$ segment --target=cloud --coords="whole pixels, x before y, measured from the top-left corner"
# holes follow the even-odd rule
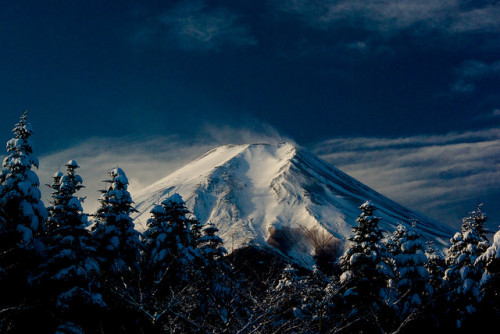
[[[476,89],[476,87],[474,83],[467,82],[463,80],[459,80],[457,81],[451,85],[451,91],[454,93],[473,93]]]
[[[359,27],[384,34],[391,34],[410,29],[421,32],[423,29],[438,30],[451,33],[459,33],[483,31],[488,32],[498,32],[500,28],[500,5],[496,3],[491,5],[486,5],[478,3],[474,5],[467,1],[453,0],[443,0],[439,1],[431,0],[363,0],[359,1],[341,0],[327,0],[323,1],[305,0],[296,0],[292,1],[281,1],[279,7],[284,12],[296,16],[313,27],[325,29],[341,25],[347,25]]]
[[[79,192],[79,196],[86,196],[84,207],[87,212],[93,213],[98,206],[99,189],[103,189],[103,180],[107,179],[107,172],[118,165],[124,170],[128,177],[130,184],[129,189],[132,195],[137,191],[155,182],[188,163],[215,147],[227,144],[238,144],[260,142],[276,143],[283,140],[290,140],[281,136],[271,127],[267,125],[255,125],[244,128],[219,127],[207,124],[197,137],[191,138],[182,138],[173,136],[106,138],[101,137],[91,138],[71,147],[45,155],[40,157],[40,168],[38,174],[42,184],[41,188],[44,202],[48,205],[50,198],[50,189],[44,185],[52,183],[51,176],[59,170],[65,172],[65,163],[71,159],[76,160],[81,167],[78,172],[84,180],[85,188]]]
[[[488,120],[499,119],[500,117],[500,109],[496,108],[497,109],[493,109],[491,112],[478,115],[479,116],[475,117],[475,120]]]
[[[456,226],[462,216],[481,202],[485,202],[487,212],[493,213],[492,225],[496,228],[500,220],[500,207],[497,203],[497,198],[500,191],[500,129],[495,129],[431,136],[419,136],[396,138],[341,138],[329,140],[316,145],[313,150],[323,158],[337,167],[392,199],[441,221]]]
[[[476,89],[476,83],[483,79],[488,78],[496,78],[500,73],[500,61],[492,62],[488,63],[474,60],[469,60],[462,63],[459,67],[455,69],[456,80],[451,86],[451,91],[457,93],[473,93]]]
[[[489,63],[478,61],[470,60],[465,62],[458,68],[455,70],[460,77],[465,78],[477,79],[489,76],[497,76],[500,72],[500,61],[493,62]]]
[[[470,9],[466,11],[460,12],[456,15],[449,29],[456,32],[475,32],[479,31],[484,32],[496,32],[500,31],[500,5],[497,3],[483,7]]]
[[[241,23],[240,17],[224,7],[219,7],[211,8],[205,2],[199,1],[186,1],[180,3],[171,9],[156,17],[148,24],[142,27],[136,33],[135,38],[140,40],[147,39],[154,35],[158,35],[181,48],[188,50],[220,50],[221,47],[228,46],[236,46],[241,47],[254,45],[258,42],[250,32],[248,27]]]

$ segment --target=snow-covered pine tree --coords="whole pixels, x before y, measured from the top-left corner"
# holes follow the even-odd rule
[[[436,299],[436,296],[441,295],[441,293],[445,287],[444,279],[445,267],[445,261],[443,257],[438,254],[432,242],[427,242],[426,254],[427,260],[426,268],[429,274],[429,278],[428,281],[433,290],[432,294]]]
[[[427,269],[428,262],[425,253],[425,244],[420,233],[415,228],[416,222],[414,222],[410,228],[405,229],[400,238],[398,243],[400,247],[398,254],[394,257],[396,265],[396,286],[399,293],[398,307],[403,321],[409,318],[416,319],[422,314],[424,309],[430,305],[432,289],[428,282],[429,276]]]
[[[226,257],[227,252],[223,245],[223,241],[218,235],[218,228],[212,223],[207,223],[203,229],[203,235],[198,241],[198,250],[201,257],[199,282],[198,284],[200,295],[199,302],[201,315],[206,319],[214,319],[216,323],[226,323],[228,319],[228,311],[233,295],[231,278],[232,276],[232,269]]]
[[[407,228],[404,224],[399,224],[396,228],[396,230],[389,236],[385,242],[385,247],[386,245],[387,250],[391,255],[393,258],[401,253],[401,242],[403,237],[407,232]]]
[[[130,194],[127,189],[128,185],[128,180],[124,172],[121,168],[116,167],[108,173],[110,178],[104,182],[108,185],[101,192],[100,205],[95,215],[95,222],[91,229],[94,239],[97,244],[97,258],[100,268],[100,278],[104,299],[111,309],[111,314],[108,314],[106,319],[110,326],[116,326],[113,322],[119,321],[123,328],[137,325],[135,319],[139,313],[138,308],[140,297],[139,286],[140,268],[139,264],[142,245],[139,232],[134,229],[134,225],[131,215],[135,210]]]
[[[475,265],[485,269],[481,281],[481,293],[482,297],[481,304],[481,322],[485,329],[492,328],[496,325],[497,320],[500,315],[500,230],[494,234],[493,242],[489,248],[477,259]]]
[[[445,280],[447,280],[450,288],[449,297],[450,312],[452,316],[456,318],[456,324],[458,328],[462,327],[464,321],[472,314],[476,311],[480,298],[480,284],[481,278],[484,272],[484,268],[475,265],[476,260],[483,254],[490,245],[486,236],[487,232],[484,225],[487,219],[486,215],[481,212],[481,206],[479,206],[476,211],[471,212],[469,216],[463,218],[461,228],[450,241],[451,245],[448,251],[446,259],[447,268],[445,272]]]
[[[155,205],[151,211],[151,217],[147,222],[147,228],[142,237],[142,241],[144,245],[144,251],[142,265],[142,284],[149,297],[145,298],[145,308],[148,309],[149,319],[155,326],[165,326],[165,322],[169,322],[167,326],[171,331],[188,330],[190,324],[185,322],[196,308],[196,270],[196,263],[202,260],[194,247],[198,242],[193,231],[192,227],[200,224],[190,213],[180,195],[173,194],[159,205]],[[175,314],[184,317],[184,320],[179,320]]]
[[[262,305],[265,309],[260,312],[267,313],[266,319],[263,323],[264,325],[263,332],[273,331],[282,332],[295,332],[305,316],[302,312],[303,300],[302,289],[303,291],[303,282],[296,269],[289,263],[284,269],[276,285],[271,287]]]
[[[193,246],[196,242],[193,239],[193,234],[191,228],[191,224],[197,224],[196,218],[190,217],[190,213],[180,195],[174,194],[156,206],[151,211],[152,216],[147,222],[147,228],[143,235],[142,239],[145,249],[144,275],[152,283],[153,281],[158,294],[165,296],[171,288],[181,286],[186,283],[194,267],[193,263],[197,254]]]
[[[41,267],[41,272],[38,279],[45,299],[45,304],[58,326],[58,331],[62,333],[78,333],[84,330],[90,330],[95,324],[99,310],[106,307],[99,290],[97,279],[99,268],[96,258],[96,248],[89,232],[86,228],[88,224],[87,216],[83,212],[81,204],[82,199],[75,196],[75,193],[83,187],[83,180],[76,172],[78,165],[73,159],[66,163],[67,172],[65,176],[61,171],[53,175],[53,183],[49,186],[52,190],[52,206],[48,207],[49,215],[46,224],[46,230],[45,240],[47,249],[45,262]]]
[[[326,332],[326,328],[333,328],[337,322],[335,308],[335,304],[340,303],[338,291],[338,286],[334,280],[330,280],[315,264],[311,273],[302,278],[302,303],[301,312],[306,316],[302,319],[304,329],[315,330],[319,333]]]
[[[25,111],[13,129],[14,137],[7,142],[7,156],[3,161],[0,177],[0,210],[2,217],[0,224],[0,308],[11,311],[2,312],[0,322],[4,322],[6,318],[16,315],[21,311],[32,296],[29,291],[34,272],[39,264],[43,250],[43,244],[40,240],[40,235],[43,229],[43,223],[47,216],[47,211],[41,200],[41,193],[39,189],[39,179],[32,167],[38,168],[38,160],[33,154],[33,146],[30,138],[33,132]]]
[[[132,199],[128,190],[128,180],[122,168],[116,167],[109,172],[110,180],[102,181],[109,185],[103,190],[101,190],[102,195],[99,199],[101,204],[95,215],[95,223],[92,227],[93,235],[98,244],[98,260],[103,270],[110,276],[125,282],[132,277],[128,277],[137,273],[139,269],[139,255],[142,248],[142,244],[140,240],[140,233],[135,230],[131,214],[136,211],[133,205]]]
[[[350,244],[343,255],[339,260],[343,272],[340,278],[341,285],[346,307],[344,323],[352,325],[347,330],[375,330],[382,324],[377,317],[383,311],[387,297],[387,281],[392,275],[392,271],[387,259],[387,251],[385,246],[382,242],[383,234],[378,226],[379,218],[373,215],[375,208],[369,201],[360,206],[362,213],[356,221],[358,225],[353,228],[353,235],[350,239]]]

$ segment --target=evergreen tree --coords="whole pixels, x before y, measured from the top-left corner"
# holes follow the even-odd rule
[[[49,215],[46,225],[46,262],[42,264],[39,279],[42,291],[46,298],[46,303],[58,325],[58,331],[62,333],[75,333],[92,328],[91,322],[95,322],[96,315],[100,308],[105,307],[97,282],[99,267],[95,259],[96,249],[91,238],[90,232],[86,229],[88,221],[81,205],[83,199],[75,197],[75,193],[83,187],[83,180],[75,171],[79,167],[75,160],[71,160],[66,163],[67,171],[66,176],[59,172],[54,175],[53,182],[49,187],[53,189],[52,196],[52,206],[48,207]]]
[[[432,296],[432,288],[429,284],[429,274],[426,268],[428,264],[427,258],[425,254],[425,244],[420,233],[415,228],[415,222],[411,227],[405,230],[400,237],[399,243],[400,247],[398,254],[395,256],[396,268],[396,286],[399,293],[399,299],[398,304],[401,317],[405,320],[409,318],[416,319],[421,316],[423,310],[429,306]]]
[[[477,259],[475,265],[485,269],[481,281],[481,296],[482,296],[480,312],[481,316],[479,320],[484,329],[493,329],[500,314],[500,230],[494,236],[492,245]]]
[[[302,279],[302,306],[301,311],[305,316],[303,319],[303,329],[313,329],[320,333],[326,332],[326,329],[334,327],[338,320],[336,315],[335,304],[340,303],[338,291],[338,287],[334,280],[330,280],[315,264],[311,273]]]
[[[139,283],[140,273],[140,253],[143,247],[140,241],[140,234],[134,228],[134,224],[130,215],[135,211],[130,194],[127,189],[128,185],[128,180],[124,172],[121,168],[116,167],[109,172],[110,179],[104,181],[107,185],[105,189],[101,191],[100,205],[95,215],[95,223],[91,228],[93,237],[97,244],[97,260],[101,269],[100,276],[100,281],[103,286],[104,301],[110,306],[111,312],[106,317],[105,327],[110,326],[107,330],[117,332],[116,323],[120,324],[122,332],[137,332],[139,314],[138,307],[141,296]]]
[[[289,263],[284,269],[276,285],[270,288],[266,297],[263,302],[264,310],[260,311],[267,314],[266,319],[263,323],[263,332],[268,332],[272,331],[281,332],[292,332],[297,331],[306,315],[302,312],[303,302],[303,280],[298,274],[297,270]]]
[[[110,179],[103,182],[110,184],[103,190],[100,199],[101,206],[97,209],[95,223],[92,228],[93,235],[99,246],[98,253],[98,260],[103,270],[111,277],[126,284],[139,269],[139,256],[142,246],[139,238],[140,234],[135,230],[133,221],[130,215],[136,211],[134,207],[130,194],[127,189],[128,185],[128,180],[123,170],[117,167],[113,169],[109,172]]]
[[[201,258],[199,283],[200,293],[200,302],[199,300],[201,314],[206,318],[214,318],[219,319],[222,323],[226,323],[228,319],[228,310],[227,308],[230,304],[233,293],[231,280],[232,274],[232,270],[230,265],[226,258],[227,252],[223,246],[223,241],[218,235],[218,230],[214,224],[208,223],[203,229],[203,235],[198,241],[198,248]]]
[[[39,264],[44,247],[40,237],[47,214],[46,209],[42,203],[38,177],[32,167],[38,168],[38,160],[33,155],[32,143],[30,139],[33,132],[27,117],[27,112],[25,112],[13,129],[14,137],[7,142],[7,155],[2,164],[3,169],[0,173],[0,212],[2,217],[0,224],[0,309],[4,310],[0,316],[0,324],[5,331],[16,323],[22,326],[29,326],[26,322],[12,320],[26,310],[33,301],[33,295],[30,291],[34,272]]]
[[[401,246],[402,240],[407,231],[406,225],[400,224],[396,227],[396,230],[389,236],[385,242],[385,247],[386,245],[387,250],[391,255],[393,258],[401,253]]]
[[[193,268],[193,263],[197,255],[194,246],[197,242],[194,238],[191,226],[198,224],[197,220],[190,216],[190,213],[180,195],[174,194],[162,202],[161,205],[157,205],[151,210],[152,217],[147,222],[147,228],[143,235],[143,242],[145,249],[145,273],[151,277],[150,281],[155,283],[158,293],[163,295],[167,294],[171,287],[180,286],[186,283]]]
[[[383,235],[378,226],[379,217],[373,216],[375,208],[369,201],[360,206],[362,213],[356,221],[359,225],[353,228],[353,236],[349,239],[351,243],[339,261],[343,272],[340,278],[344,298],[346,305],[346,317],[345,322],[354,324],[346,331],[359,330],[375,329],[382,325],[377,317],[384,310],[387,297],[387,279],[392,276],[391,268],[387,262],[387,251],[382,242]]]
[[[445,266],[445,260],[435,249],[432,242],[428,242],[426,251],[427,263],[426,268],[429,274],[428,279],[428,285],[432,291],[431,296],[430,304],[425,315],[425,319],[429,319],[429,326],[436,328],[440,328],[441,326],[450,327],[446,322],[445,324],[447,303],[446,291],[448,290],[446,283],[448,283],[444,280]]]
[[[487,232],[484,225],[486,221],[486,215],[481,212],[480,205],[477,210],[470,213],[468,217],[463,218],[460,231],[456,233],[451,240],[451,246],[448,251],[446,259],[447,269],[445,273],[445,278],[448,282],[450,288],[449,301],[452,306],[450,312],[452,316],[456,318],[456,324],[458,328],[462,327],[464,321],[477,310],[477,306],[480,298],[480,281],[484,271],[483,267],[475,266],[476,259],[484,253],[490,244],[486,236]]]
[[[189,320],[196,308],[196,302],[197,290],[201,287],[196,287],[196,262],[200,261],[200,257],[194,246],[198,243],[192,227],[199,226],[199,222],[191,215],[180,195],[174,194],[152,209],[152,216],[147,222],[147,228],[143,235],[142,241],[145,249],[143,260],[142,280],[143,285],[149,296],[145,302],[150,321],[156,326],[162,326],[173,332],[188,330],[192,324]]]
[[[428,282],[432,289],[432,295],[434,296],[434,300],[439,296],[443,294],[441,293],[445,288],[444,274],[445,272],[445,261],[442,256],[438,254],[432,242],[427,242],[426,254],[427,259],[426,268],[429,274]]]

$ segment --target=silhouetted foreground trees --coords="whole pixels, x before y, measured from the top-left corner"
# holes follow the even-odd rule
[[[32,131],[25,112],[14,128],[14,138],[7,142],[7,153],[0,176],[0,333],[332,333],[367,333],[468,332],[490,327],[500,314],[500,232],[496,233],[492,245],[486,236],[486,215],[479,208],[463,219],[462,227],[450,240],[451,246],[444,258],[416,230],[417,222],[401,224],[390,236],[379,228],[374,206],[369,202],[364,203],[344,253],[335,261],[322,254],[315,257],[319,264],[310,270],[289,263],[275,252],[249,246],[240,249],[228,256],[216,226],[210,223],[203,225],[190,213],[181,197],[176,193],[153,208],[144,233],[136,232],[131,216],[135,211],[124,171],[117,167],[110,171],[100,198],[100,206],[91,219],[84,212],[77,193],[83,186],[83,180],[76,172],[79,167],[75,160],[67,161],[65,173],[58,172],[53,175],[51,205],[46,208],[40,199],[39,181],[33,167],[38,168],[38,161],[33,155],[30,138]]]

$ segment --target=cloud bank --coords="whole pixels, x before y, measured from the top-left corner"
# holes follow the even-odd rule
[[[316,145],[313,150],[321,157],[357,179],[396,201],[452,226],[460,225],[460,219],[470,211],[474,210],[477,204],[484,202],[486,212],[490,214],[490,226],[496,229],[500,221],[500,207],[497,200],[500,190],[500,128],[485,130],[434,136],[418,136],[398,138],[339,138],[325,141]]]

